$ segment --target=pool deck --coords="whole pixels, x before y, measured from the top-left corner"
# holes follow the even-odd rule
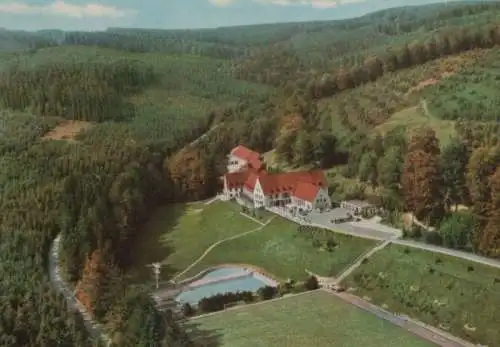
[[[200,280],[206,275],[212,272],[217,270],[231,268],[233,269],[240,268],[241,271],[249,271],[253,273],[255,277],[263,281],[268,285],[272,286],[276,286],[279,284],[280,280],[274,276],[268,273],[263,269],[253,265],[249,264],[234,264],[229,263],[225,264],[222,264],[207,268],[208,269],[203,270],[197,274],[181,281],[176,284],[182,286],[187,286]]]

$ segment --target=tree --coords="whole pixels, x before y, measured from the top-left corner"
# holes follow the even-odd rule
[[[275,287],[271,286],[265,286],[261,288],[259,288],[258,293],[262,300],[267,300],[271,299],[276,295],[277,291],[277,290]]]
[[[493,257],[500,257],[500,168],[497,168],[492,176],[488,179],[488,184],[490,191],[490,201],[488,205],[488,219],[486,224],[479,236],[478,249],[484,254]]]
[[[304,165],[310,162],[313,157],[313,146],[312,141],[310,136],[307,132],[303,131],[299,131],[299,132],[294,145],[294,163],[299,166]]]
[[[482,231],[478,249],[483,254],[491,257],[500,258],[500,215],[499,211],[495,211],[491,216],[486,225],[483,231]]]
[[[317,276],[310,276],[308,278],[304,284],[304,287],[308,290],[314,290],[319,288],[319,283],[316,277]]]
[[[458,249],[464,249],[472,245],[473,239],[474,239],[477,227],[477,222],[475,217],[472,213],[465,211],[461,211],[453,213],[443,220],[439,227],[439,232],[443,240],[443,244],[447,247]]]
[[[491,196],[490,187],[488,183],[489,177],[494,173],[496,168],[500,162],[500,147],[480,147],[472,152],[467,167],[467,174],[466,179],[470,197],[473,205],[473,211],[480,218],[480,222],[483,226],[488,216],[488,207]]]
[[[318,161],[320,168],[326,168],[332,165],[338,164],[342,163],[343,158],[343,154],[338,152],[337,144],[337,140],[333,134],[329,132],[325,131],[321,131],[317,136],[313,137],[312,141],[313,151],[313,155],[314,161]]]
[[[444,213],[444,208],[441,187],[441,179],[439,169],[439,149],[438,142],[433,131],[429,129],[424,129],[412,136],[409,146],[408,152],[405,158],[402,176],[402,186],[406,209],[413,212],[419,220],[428,219],[431,223],[435,223],[441,219]]]
[[[193,200],[200,200],[206,198],[210,180],[206,158],[206,156],[203,156],[199,150],[192,148],[185,148],[175,154],[170,158],[165,160],[165,166],[166,174],[172,181],[176,188],[175,193],[176,198],[180,200],[184,199]]]
[[[403,165],[404,158],[401,151],[398,147],[393,146],[386,151],[385,155],[380,158],[377,164],[378,184],[386,188],[391,190],[398,191],[400,187],[401,177]]]
[[[441,155],[440,166],[440,171],[442,176],[443,190],[446,203],[455,205],[462,204],[467,204],[469,201],[469,192],[467,188],[466,179],[467,164],[469,160],[469,153],[465,143],[461,142],[457,139],[455,139],[445,147]]]
[[[359,166],[359,178],[364,181],[369,182],[373,185],[377,182],[377,158],[374,152],[366,152],[361,158]]]

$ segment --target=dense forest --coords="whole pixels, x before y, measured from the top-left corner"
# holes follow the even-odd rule
[[[483,58],[483,69],[491,69],[500,39],[498,3],[472,4],[468,3],[385,10],[355,19],[331,22],[297,23],[185,31],[144,30],[116,28],[94,33],[47,31],[34,33],[1,31],[0,41],[5,48],[0,57],[0,249],[1,303],[0,346],[97,346],[85,329],[81,316],[68,307],[65,298],[51,287],[48,276],[50,244],[62,232],[61,260],[65,279],[73,285],[79,299],[97,321],[103,323],[117,346],[199,346],[201,339],[193,339],[176,311],[157,312],[148,294],[148,286],[131,286],[127,274],[134,243],[151,210],[159,204],[203,199],[216,193],[225,153],[239,142],[263,153],[274,149],[279,162],[294,167],[319,167],[338,170],[343,179],[353,179],[373,188],[371,194],[355,190],[343,196],[369,198],[392,212],[411,211],[419,219],[439,227],[440,231],[427,237],[447,245],[500,258],[500,205],[498,201],[500,152],[498,124],[478,121],[459,114],[442,114],[441,119],[455,119],[453,140],[443,144],[430,126],[410,133],[400,126],[380,135],[375,129],[386,122],[389,115],[419,99],[409,86],[393,100],[380,100],[380,84],[394,91],[399,80],[434,69],[434,63],[473,52],[474,63]],[[87,123],[88,129],[74,138],[54,140],[47,135],[62,125],[77,121]],[[468,205],[467,216],[453,213],[456,205]],[[459,218],[469,229],[454,227]],[[338,182],[330,181],[332,191],[339,191]],[[495,73],[487,82],[496,86]],[[437,111],[436,101],[428,100]]]

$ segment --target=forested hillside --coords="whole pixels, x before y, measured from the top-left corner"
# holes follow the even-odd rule
[[[1,31],[0,40],[8,43],[0,57],[0,253],[0,291],[6,298],[0,302],[0,346],[88,346],[91,342],[79,315],[69,310],[63,297],[50,286],[47,273],[49,249],[56,235],[62,233],[63,276],[75,287],[79,299],[99,322],[103,323],[117,346],[198,346],[175,312],[157,313],[148,295],[148,286],[130,286],[127,270],[140,229],[154,207],[163,203],[203,199],[216,193],[225,154],[239,142],[264,153],[275,149],[276,162],[268,165],[292,167],[320,166],[329,170],[329,184],[335,198],[358,197],[372,199],[392,212],[386,218],[395,221],[398,212],[408,211],[435,225],[453,225],[453,205],[467,205],[477,223],[462,239],[453,233],[438,235],[444,243],[498,257],[500,248],[497,195],[499,154],[497,95],[488,91],[498,87],[499,5],[466,3],[386,10],[355,19],[332,22],[298,23],[185,31],[114,29],[92,33],[47,31],[35,33]],[[74,137],[67,128],[81,123],[83,131]],[[412,126],[413,122],[427,123],[432,129],[419,130]],[[441,132],[450,124],[450,134]],[[53,132],[64,132],[56,139]]]

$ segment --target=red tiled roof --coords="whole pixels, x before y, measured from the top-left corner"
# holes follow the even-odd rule
[[[260,154],[244,146],[240,145],[239,145],[231,150],[231,155],[235,156],[236,157],[247,161],[250,167],[258,170],[262,168],[263,164],[261,160],[260,159]]]
[[[232,189],[233,188],[237,188],[243,186],[243,185],[247,179],[249,173],[246,171],[242,171],[244,172],[240,172],[228,173],[224,175],[225,179],[226,179],[228,188]]]
[[[259,177],[260,176],[258,172],[249,169],[247,172],[248,172],[247,178],[245,182],[244,183],[245,188],[250,189],[248,190],[253,191],[255,187],[256,182]]]
[[[272,174],[262,177],[259,180],[265,195],[274,194],[285,192],[292,193],[299,182],[308,183],[312,186],[326,187],[327,183],[323,171],[319,170],[313,170],[311,171],[304,171]]]
[[[265,171],[259,171],[251,168],[244,171],[229,173],[225,174],[224,177],[227,180],[228,188],[235,188],[244,186],[253,191],[256,181],[259,176],[267,174]]]
[[[295,197],[305,201],[313,202],[316,198],[320,189],[320,187],[311,183],[303,182],[299,182],[295,188],[293,195]]]

